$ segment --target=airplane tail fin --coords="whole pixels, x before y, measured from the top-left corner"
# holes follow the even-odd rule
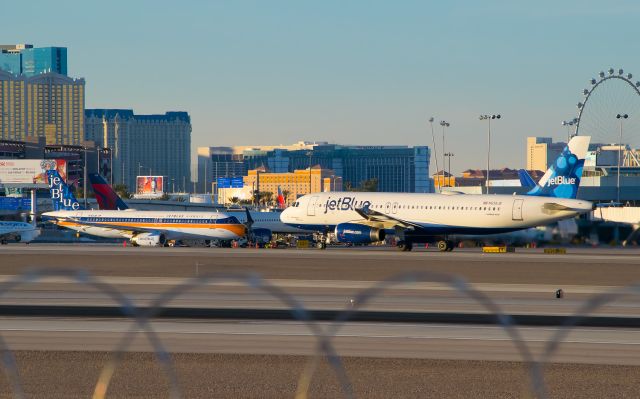
[[[98,205],[100,210],[124,210],[129,208],[102,176],[98,174],[93,173],[88,175],[92,188],[95,194]]]
[[[567,145],[559,156],[532,190],[526,195],[562,198],[576,198],[577,193],[582,175],[585,157],[587,152],[590,140],[590,136],[574,136]]]
[[[281,187],[279,186],[278,185],[278,190],[277,201],[279,208],[284,209],[285,205],[285,199],[282,193]]]
[[[536,186],[536,183],[525,169],[519,169],[518,172],[520,182],[522,187],[527,187],[532,188]]]
[[[67,210],[81,210],[83,208],[75,197],[71,189],[62,178],[57,170],[47,170],[47,175],[50,192],[54,211]]]

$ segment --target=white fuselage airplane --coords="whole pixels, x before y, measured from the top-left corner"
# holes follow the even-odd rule
[[[50,189],[55,211],[43,213],[43,218],[63,227],[95,236],[110,238],[129,238],[134,245],[149,246],[157,246],[164,245],[167,240],[192,239],[231,240],[243,237],[246,232],[245,226],[234,217],[223,213],[213,212],[177,212],[155,211],[117,210],[81,210],[79,204],[66,184],[56,171],[48,171]]]
[[[452,250],[454,244],[448,239],[455,235],[478,235],[502,233],[545,225],[591,211],[593,207],[592,202],[575,199],[590,138],[586,136],[573,137],[563,152],[546,173],[535,188],[526,195],[488,195],[442,194],[347,192],[327,192],[304,195],[281,214],[281,222],[303,229],[312,229],[321,232],[335,231],[336,239],[341,242],[368,243],[383,240],[387,230],[394,230],[399,239],[398,248],[410,251],[413,243],[437,241],[439,250]]]
[[[33,224],[24,222],[2,221],[0,223],[0,243],[5,244],[9,241],[22,242],[29,243],[40,235],[40,229]]]

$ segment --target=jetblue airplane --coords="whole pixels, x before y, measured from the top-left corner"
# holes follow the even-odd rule
[[[47,171],[54,211],[43,213],[44,218],[63,227],[88,234],[108,238],[128,238],[134,246],[163,246],[168,240],[191,239],[210,239],[231,240],[238,239],[244,236],[246,232],[245,226],[234,217],[223,213],[213,212],[177,212],[155,211],[117,210],[84,210],[57,171]]]
[[[323,233],[325,238],[328,232],[333,230],[338,242],[369,243],[384,240],[387,230],[394,230],[398,239],[398,249],[410,251],[414,243],[437,242],[438,250],[451,251],[455,245],[451,237],[458,235],[481,235],[503,233],[545,225],[591,211],[593,207],[592,202],[575,199],[582,174],[584,160],[590,140],[589,136],[575,136],[533,189],[525,195],[470,195],[452,192],[439,194],[394,193],[329,192],[308,194],[300,198],[280,215],[282,222],[299,228],[310,229]],[[318,245],[322,248],[326,245],[326,238]]]
[[[299,229],[285,224],[280,221],[280,215],[281,211],[272,212],[247,211],[243,210],[231,211],[225,211],[230,216],[236,217],[240,223],[244,224],[252,237],[262,242],[266,242],[271,241],[273,233],[294,234],[306,234],[313,233],[313,231]],[[89,174],[88,176],[100,210],[126,210],[130,209],[128,206],[106,181],[103,177],[98,174]],[[278,202],[284,204],[284,199],[279,188]]]

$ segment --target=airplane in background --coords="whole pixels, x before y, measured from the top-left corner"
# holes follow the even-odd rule
[[[270,241],[274,233],[291,234],[308,234],[314,232],[293,227],[282,223],[280,219],[280,211],[276,212],[268,212],[250,211],[246,210],[241,212],[237,211],[230,211],[224,212],[231,216],[236,217],[240,222],[246,226],[250,237],[249,241],[255,242],[257,240],[261,242],[266,242]],[[93,190],[100,210],[126,210],[130,209],[128,206],[106,181],[101,175],[93,173],[88,175]],[[284,204],[284,198],[279,188],[278,202]]]
[[[39,236],[41,232],[40,229],[35,226],[35,223],[18,222],[10,221],[0,221],[0,244],[5,245],[9,241],[29,243]]]
[[[42,217],[60,226],[88,234],[108,238],[128,238],[134,246],[163,246],[169,240],[192,239],[219,240],[234,240],[243,237],[246,233],[246,228],[238,219],[225,213],[211,212],[183,212],[120,210],[84,210],[56,170],[47,172],[54,212],[45,212]]]
[[[455,245],[453,241],[457,235],[484,235],[510,232],[548,224],[593,210],[592,202],[575,199],[581,178],[585,157],[590,139],[588,136],[575,136],[537,184],[525,195],[477,195],[456,193],[430,194],[406,193],[375,193],[329,192],[308,194],[298,199],[294,204],[283,211],[281,215],[282,222],[300,228],[323,232],[324,238],[318,246],[325,247],[327,233],[333,229],[338,242],[369,243],[384,240],[387,230],[393,230],[398,238],[397,248],[409,252],[415,243],[436,242],[440,251],[451,251]]]

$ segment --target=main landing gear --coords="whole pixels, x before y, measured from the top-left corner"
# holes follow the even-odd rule
[[[454,245],[453,241],[447,240],[441,240],[437,242],[437,247],[440,252],[450,252],[454,249]]]
[[[402,240],[397,242],[397,249],[404,252],[407,251],[411,251],[413,247],[413,243],[409,241],[406,241]]]

